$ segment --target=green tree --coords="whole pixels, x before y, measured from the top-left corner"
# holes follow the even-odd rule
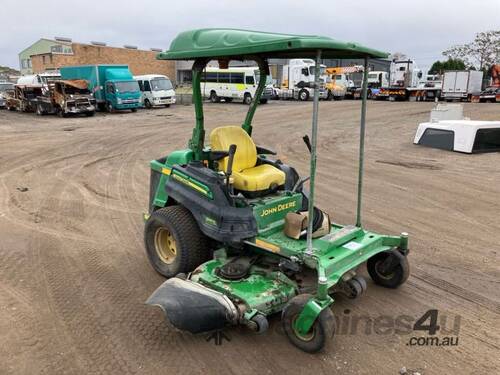
[[[443,74],[444,71],[451,70],[463,70],[467,69],[465,64],[462,60],[458,59],[448,58],[448,60],[441,62],[443,61],[436,61],[431,67],[429,71],[429,74]]]
[[[455,59],[461,59],[469,66],[473,66],[478,69],[482,70],[492,65],[500,59],[500,30],[493,30],[477,33],[473,42],[461,45],[454,46],[443,52],[443,55]]]

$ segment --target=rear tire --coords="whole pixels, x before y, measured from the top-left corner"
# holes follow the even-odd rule
[[[244,104],[249,105],[252,103],[252,98],[251,94],[247,93],[244,94],[243,102]]]
[[[393,251],[388,251],[377,254],[367,260],[367,270],[373,281],[377,284],[384,287],[393,289],[397,288],[404,283],[408,279],[410,272],[409,264],[406,256],[402,255],[398,250],[391,250]],[[396,263],[394,267],[390,272],[384,272],[382,268],[383,264],[389,257],[396,257],[392,260]]]
[[[152,107],[152,106],[151,102],[147,99],[145,99],[144,102],[144,104],[147,109],[151,109]]]
[[[131,111],[132,112],[134,113],[137,112],[137,108],[132,108]]]
[[[306,90],[303,89],[299,91],[298,97],[300,101],[307,101],[309,98],[309,92]]]
[[[144,237],[147,256],[151,264],[156,271],[167,278],[173,277],[180,273],[189,273],[209,258],[210,250],[207,237],[200,230],[197,223],[192,215],[186,208],[177,205],[162,208],[152,213],[145,225]]]
[[[221,100],[220,99],[217,95],[215,91],[211,91],[210,94],[210,101],[213,103],[217,103]]]
[[[38,103],[36,110],[36,114],[39,116],[43,116],[44,114],[44,112],[41,105],[39,104]]]
[[[293,345],[306,352],[311,353],[315,353],[323,349],[327,342],[333,338],[335,330],[335,321],[334,316],[330,308],[324,309],[317,318],[310,330],[306,335],[299,334],[294,327],[294,323],[306,304],[313,296],[309,294],[301,294],[292,298],[285,307],[282,312],[282,320],[283,328],[288,338]]]
[[[115,110],[112,104],[110,103],[112,102],[107,102],[106,104],[106,108],[107,112],[111,113],[115,112]]]

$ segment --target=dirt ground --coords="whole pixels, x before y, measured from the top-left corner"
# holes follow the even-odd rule
[[[325,352],[316,355],[304,354],[290,344],[280,330],[279,317],[272,318],[269,332],[260,336],[239,327],[225,332],[231,341],[216,345],[205,337],[181,333],[167,326],[159,309],[142,304],[163,280],[148,263],[144,252],[142,214],[147,208],[150,160],[186,146],[194,120],[191,106],[80,118],[39,117],[0,110],[0,374],[94,374],[286,373],[397,374],[402,367],[423,374],[498,374],[500,342],[500,220],[500,153],[469,155],[419,147],[411,144],[418,123],[428,119],[432,103],[404,103],[370,102],[368,106],[364,208],[364,227],[389,234],[410,233],[412,273],[407,283],[397,290],[381,289],[368,280],[368,292],[355,301],[339,298],[331,308],[340,322],[337,334]],[[317,193],[320,206],[330,213],[335,222],[354,223],[357,169],[359,101],[321,102]],[[300,137],[310,130],[312,103],[273,102],[260,108],[255,117],[254,135],[258,144],[276,149],[281,159],[307,173],[308,155]],[[392,330],[391,321],[406,316],[412,323],[430,309],[438,309],[441,329],[435,337],[458,336],[458,346],[414,346],[408,344],[411,337],[430,337],[427,332]],[[240,104],[207,104],[206,109],[207,128],[241,123],[246,107]],[[480,120],[500,120],[500,104],[465,104],[465,115]],[[349,324],[351,317],[363,317],[356,331]],[[387,323],[385,329],[375,328],[369,322]]]

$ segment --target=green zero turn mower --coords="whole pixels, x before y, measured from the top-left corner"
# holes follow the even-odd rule
[[[145,227],[145,244],[148,258],[156,271],[168,278],[148,299],[147,304],[160,306],[174,327],[194,333],[214,331],[233,324],[243,324],[258,332],[264,332],[268,327],[267,316],[281,312],[284,331],[291,342],[303,351],[314,352],[321,350],[334,333],[334,317],[330,308],[337,292],[354,299],[366,289],[365,279],[355,274],[358,267],[365,262],[373,282],[385,287],[395,288],[405,282],[409,275],[407,234],[389,236],[367,231],[361,226],[361,209],[368,59],[383,58],[388,54],[352,43],[345,43],[326,37],[289,35],[229,29],[201,29],[181,33],[172,42],[169,50],[158,55],[159,60],[192,60],[193,97],[196,121],[188,147],[151,162],[150,201]],[[305,135],[304,140],[310,152],[310,176],[300,177],[293,167],[272,158],[273,151],[253,144],[251,123],[269,73],[268,58],[314,58],[316,62],[315,81],[311,88],[319,87],[320,59],[363,58],[365,65],[361,113],[357,218],[355,225],[342,225],[330,222],[328,215],[314,206],[314,197],[319,90],[314,90],[311,138]],[[231,60],[253,60],[258,64],[260,72],[259,85],[242,126],[221,126],[210,132],[210,146],[204,144],[205,132],[200,84],[206,63],[217,59],[221,68],[227,67]],[[309,190],[303,185],[309,179]]]

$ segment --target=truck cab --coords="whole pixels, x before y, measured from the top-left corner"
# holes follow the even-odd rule
[[[175,104],[176,101],[175,92],[171,81],[166,75],[148,74],[149,75],[133,76],[138,82],[142,95],[142,100],[146,108],[161,106],[169,107],[171,104]]]
[[[281,88],[281,92],[284,98],[291,98],[298,99],[302,101],[305,101],[313,97],[314,90],[310,87],[314,81],[315,62],[311,59],[291,59],[288,64],[283,67],[283,76]],[[324,86],[324,80],[321,80],[323,84],[319,91],[321,99],[327,99],[327,92]],[[320,76],[325,76],[326,65],[320,65]]]
[[[124,110],[129,109],[135,112],[139,106],[142,106],[142,96],[138,82],[131,75],[128,69],[125,71],[112,69],[114,70],[107,70],[105,74],[104,94],[106,103],[106,108],[108,112],[112,112],[115,110]]]

